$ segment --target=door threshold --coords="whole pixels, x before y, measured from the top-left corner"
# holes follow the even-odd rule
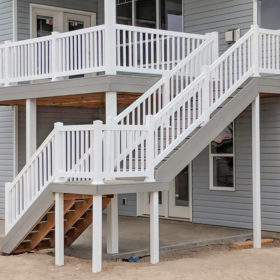
[[[192,222],[190,218],[186,218],[172,217],[159,216],[160,219],[163,220],[168,220],[177,221],[188,222]],[[147,214],[143,214],[143,215],[138,216],[141,217],[145,217],[147,218],[151,215]]]

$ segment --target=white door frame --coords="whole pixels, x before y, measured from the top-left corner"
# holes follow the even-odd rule
[[[57,20],[58,21],[54,20],[54,31],[60,32],[64,32],[65,28],[64,21],[64,14],[70,14],[79,16],[90,16],[91,19],[90,26],[95,26],[96,24],[96,13],[78,10],[63,8],[52,6],[36,4],[30,4],[30,37],[33,38],[36,36],[36,16],[37,14],[49,16],[56,16]]]
[[[147,193],[137,193],[137,216],[149,215],[148,198]],[[169,191],[164,191],[163,194],[163,203],[160,207],[160,216],[167,218],[174,219],[181,219],[182,217],[171,216],[169,215],[170,199]],[[189,212],[189,217],[185,219],[189,219],[191,222],[192,220],[192,190],[193,186],[192,171],[192,163],[190,163],[189,166],[189,208],[188,206]],[[175,183],[175,178],[170,184],[169,190]]]

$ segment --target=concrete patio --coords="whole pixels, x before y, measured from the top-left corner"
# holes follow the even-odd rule
[[[176,221],[161,219],[160,222],[160,247],[161,251],[168,250],[204,246],[210,244],[222,244],[245,240],[252,237],[252,230],[217,226],[196,224],[184,221]],[[149,218],[143,217],[129,217],[119,216],[119,254],[113,255],[106,255],[106,215],[103,218],[103,259],[118,259],[133,256],[144,256],[149,254]],[[88,259],[91,259],[92,255],[92,229],[88,228],[78,240],[69,248],[65,249],[65,254],[71,256]]]

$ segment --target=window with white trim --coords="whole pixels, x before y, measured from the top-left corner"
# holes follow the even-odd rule
[[[235,151],[234,142],[234,123],[231,123],[228,127],[224,129],[222,133],[221,133],[211,142],[210,147],[210,190],[235,191],[235,162],[234,149]]]

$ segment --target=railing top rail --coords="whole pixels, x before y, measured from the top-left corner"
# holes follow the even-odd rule
[[[55,129],[52,130],[52,131],[40,146],[32,156],[28,162],[26,164],[24,168],[22,168],[22,169],[14,179],[13,182],[16,183],[23,175],[26,171],[26,170],[31,162],[33,162],[39,155],[50,141],[54,136],[55,134]],[[11,184],[10,187],[11,190],[14,184]]]
[[[260,33],[264,33],[270,35],[280,35],[280,30],[275,30],[262,28],[258,28],[258,32]]]
[[[133,26],[117,24],[116,27],[120,29],[130,31],[145,32],[153,34],[167,35],[171,36],[186,37],[184,38],[200,39],[205,40],[205,35],[196,34],[190,33],[180,32],[164,30],[155,29],[142,27]]]
[[[222,62],[234,51],[239,47],[255,32],[254,29],[251,28],[248,32],[243,35],[245,36],[243,36],[234,44],[226,51],[214,62],[209,66],[210,68],[210,70],[212,70],[218,65]]]
[[[101,124],[101,129],[105,131],[144,131],[148,130],[148,127],[145,125],[126,125],[108,124]],[[60,131],[94,131],[95,127],[95,125],[93,124],[90,124],[86,125],[66,125],[56,128]]]
[[[76,35],[83,34],[94,31],[100,31],[105,29],[105,25],[103,24],[104,25],[99,25],[91,27],[81,29],[73,31],[64,32],[62,33],[58,33],[57,36],[56,34],[57,38],[62,38]]]

